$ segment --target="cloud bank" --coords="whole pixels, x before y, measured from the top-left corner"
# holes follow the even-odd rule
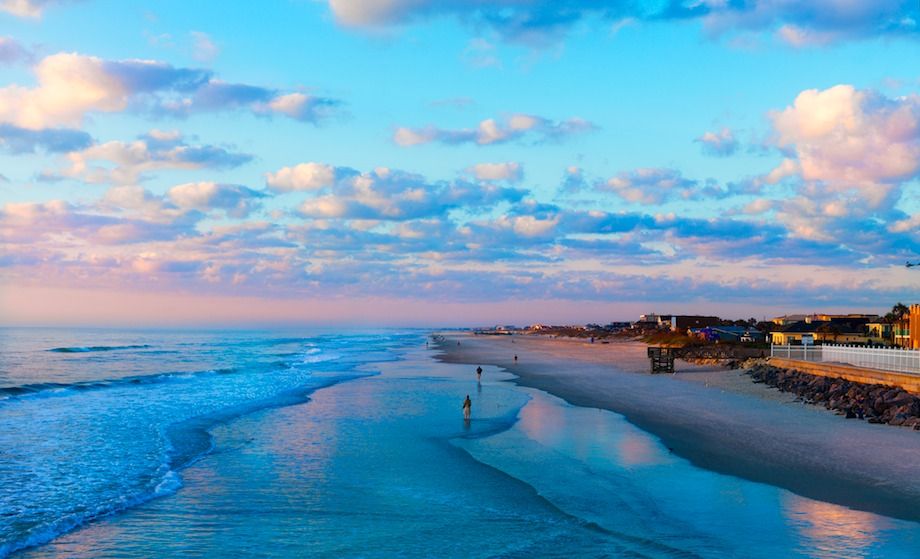
[[[10,85],[0,89],[0,121],[31,129],[54,127],[79,127],[89,113],[109,113],[129,110],[176,117],[185,117],[202,112],[240,110],[261,116],[281,115],[296,120],[314,123],[329,115],[340,102],[334,99],[314,96],[299,92],[285,92],[258,86],[222,82],[208,70],[176,67],[166,63],[152,60],[108,60],[76,53],[59,53],[43,58],[34,68],[37,84],[33,87]]]
[[[903,36],[917,38],[920,33],[916,3],[911,0],[814,0],[807,2],[780,0],[753,0],[733,3],[720,0],[645,2],[624,2],[620,0],[579,0],[563,2],[555,0],[328,0],[331,11],[341,24],[352,27],[375,28],[412,23],[435,17],[453,17],[476,26],[488,27],[507,40],[534,43],[550,41],[565,33],[578,23],[590,20],[603,20],[617,25],[627,21],[661,22],[666,21],[700,21],[709,34],[718,35],[734,32],[769,32],[785,43],[798,47],[880,36]]]
[[[428,144],[437,142],[448,145],[471,144],[482,146],[496,145],[521,140],[529,139],[534,142],[560,141],[572,136],[596,130],[595,124],[580,118],[572,118],[557,122],[543,117],[525,114],[513,114],[500,120],[490,118],[482,121],[474,128],[462,129],[444,129],[431,125],[420,128],[399,127],[394,133],[393,139],[396,144],[406,147]]]

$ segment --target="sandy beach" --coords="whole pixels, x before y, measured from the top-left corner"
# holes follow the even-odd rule
[[[609,410],[623,415],[630,422],[660,438],[673,452],[704,468],[784,488],[803,496],[907,520],[920,521],[920,434],[907,429],[843,419],[819,407],[794,402],[794,397],[752,382],[740,372],[713,366],[699,366],[677,361],[676,375],[649,375],[645,344],[632,342],[589,343],[585,341],[534,336],[480,336],[452,332],[438,345],[444,362],[499,366],[516,375],[518,384],[546,391],[575,405]]]

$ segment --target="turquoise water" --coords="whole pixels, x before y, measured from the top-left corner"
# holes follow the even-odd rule
[[[469,367],[434,363],[420,331],[336,334],[105,332],[71,332],[5,330],[0,388],[0,526],[0,557],[26,545],[16,557],[392,557],[491,557],[495,556],[916,558],[920,542],[920,525],[806,499],[776,488],[702,470],[669,452],[658,440],[610,412],[571,406],[545,393],[515,386],[508,375],[488,366],[479,384]],[[473,421],[464,423],[460,406],[466,393],[473,399]]]

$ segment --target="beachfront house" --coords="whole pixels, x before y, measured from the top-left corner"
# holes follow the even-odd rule
[[[909,311],[903,315],[891,325],[893,332],[893,340],[895,345],[905,348],[914,349],[920,349],[920,304],[914,304],[909,306]]]
[[[867,334],[872,344],[889,344],[892,338],[893,323],[874,321],[867,324]]]
[[[880,317],[876,314],[857,313],[839,314],[816,313],[811,316],[811,320],[824,322],[836,320],[865,321],[870,322],[878,320]]]
[[[909,336],[909,343],[908,347],[912,349],[920,349],[920,304],[914,304],[909,307],[910,310],[909,315],[909,330],[908,334]]]
[[[845,318],[835,318],[827,321],[804,320],[782,326],[771,332],[771,340],[773,344],[801,344],[803,337],[809,337],[816,342],[847,344],[869,344],[871,340],[867,329],[868,319],[864,318],[849,319]]]
[[[794,314],[775,317],[770,320],[780,326],[784,326],[802,322],[810,323],[815,322],[848,321],[865,322],[872,322],[877,321],[880,317],[876,314],[855,313],[843,314],[815,313],[810,314]]]

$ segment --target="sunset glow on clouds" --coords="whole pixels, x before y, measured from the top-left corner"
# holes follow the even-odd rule
[[[920,71],[912,65],[920,37],[916,3],[897,0],[876,1],[654,3],[515,1],[356,0],[248,6],[164,2],[142,7],[111,1],[0,0],[0,308],[10,323],[51,322],[54,303],[69,320],[157,323],[364,321],[395,324],[546,320],[614,320],[648,309],[735,314],[877,309],[920,296],[920,273],[902,266],[920,255]],[[470,61],[469,45],[488,45],[489,65]],[[171,297],[187,302],[181,312],[153,304]],[[224,311],[209,314],[207,301],[218,301]],[[146,315],[132,316],[130,301]]]

